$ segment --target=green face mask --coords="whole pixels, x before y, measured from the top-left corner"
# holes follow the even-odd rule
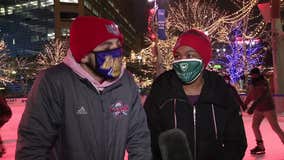
[[[178,76],[181,80],[183,82],[187,84],[189,84],[195,81],[200,75],[203,68],[203,64],[202,60],[198,59],[181,59],[183,60],[178,60],[173,62],[173,68]]]

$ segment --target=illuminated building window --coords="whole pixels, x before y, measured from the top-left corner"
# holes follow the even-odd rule
[[[5,8],[0,8],[0,15],[5,15]]]
[[[7,9],[7,13],[8,15],[16,13],[20,13],[21,12],[25,9],[34,9],[40,7],[37,5],[39,5],[37,1],[30,1],[30,2],[15,4],[17,5],[8,6]],[[4,8],[2,9],[1,7],[0,14],[0,15],[4,15],[5,14],[5,10]],[[45,3],[51,3],[50,1],[52,0],[49,0]]]
[[[54,0],[45,0],[47,1],[41,2],[40,6],[41,4],[41,7],[45,7],[49,6],[54,5]]]
[[[14,14],[15,13],[19,13],[23,11],[23,7],[22,6],[18,4],[19,5],[15,5],[13,9]]]
[[[64,36],[70,36],[70,32],[69,28],[62,28],[61,31],[62,36],[66,37]]]
[[[49,30],[47,34],[47,39],[50,40],[51,40],[55,38],[55,32],[53,30]]]
[[[8,7],[7,9],[7,13],[8,15],[13,14],[13,9],[15,8],[11,7]]]
[[[39,36],[37,35],[32,35],[31,38],[31,42],[36,42],[40,40]]]
[[[60,0],[60,2],[67,3],[78,3],[78,0]]]
[[[30,2],[29,2],[31,6],[37,6],[38,4],[38,2],[36,1],[32,1]]]

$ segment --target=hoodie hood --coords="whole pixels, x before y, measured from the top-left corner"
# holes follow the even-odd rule
[[[105,88],[112,85],[118,81],[122,76],[124,73],[125,69],[125,65],[122,66],[121,73],[119,77],[112,81],[105,81],[102,83],[100,83],[95,79],[86,71],[82,68],[78,62],[76,61],[72,55],[71,50],[69,49],[66,56],[63,61],[64,65],[65,64],[73,70],[73,72],[74,72],[81,77],[81,78],[86,79],[99,91],[101,91]]]

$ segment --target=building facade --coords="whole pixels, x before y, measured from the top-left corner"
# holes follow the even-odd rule
[[[3,39],[6,43],[11,54],[16,56],[37,55],[42,49],[43,45],[49,40],[56,38],[69,37],[69,27],[72,21],[78,16],[89,15],[93,15],[106,18],[113,20],[118,24],[121,31],[124,35],[125,41],[125,50],[128,52],[133,49],[139,49],[143,43],[143,31],[137,29],[137,25],[135,23],[135,19],[137,18],[143,21],[145,17],[135,17],[131,12],[134,6],[131,0],[125,0],[122,2],[118,0],[15,0],[0,0],[0,39]]]

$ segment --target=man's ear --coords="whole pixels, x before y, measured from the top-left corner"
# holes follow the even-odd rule
[[[87,63],[89,58],[88,55],[86,55],[79,61],[84,64]]]

